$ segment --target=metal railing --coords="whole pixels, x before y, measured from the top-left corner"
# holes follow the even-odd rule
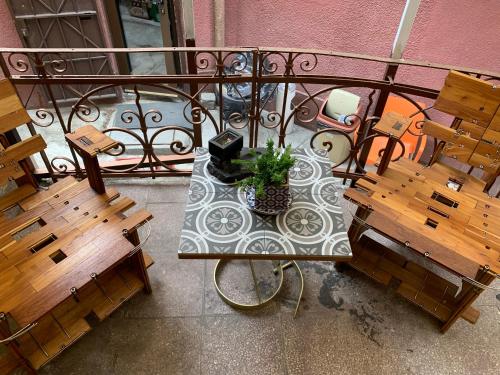
[[[132,153],[130,144],[120,141],[117,149],[109,151],[107,160],[102,164],[103,174],[108,177],[140,176],[145,177],[189,175],[189,170],[179,170],[176,165],[191,162],[193,149],[205,144],[204,134],[208,127],[213,134],[231,128],[245,132],[247,145],[254,148],[261,143],[264,131],[273,129],[280,147],[287,143],[288,129],[296,121],[314,128],[320,108],[319,100],[325,98],[331,90],[347,88],[362,96],[363,112],[345,117],[343,130],[328,128],[314,133],[307,141],[312,147],[332,148],[332,142],[318,142],[320,134],[331,133],[345,138],[350,148],[345,157],[337,163],[333,170],[336,175],[351,178],[359,177],[364,171],[370,149],[375,138],[388,137],[373,133],[372,128],[382,113],[389,95],[401,97],[415,107],[415,114],[421,113],[428,119],[433,110],[424,110],[418,101],[423,100],[431,104],[438,94],[436,88],[423,87],[414,82],[408,83],[408,72],[417,71],[423,76],[435,76],[438,80],[445,77],[448,70],[452,69],[490,80],[500,79],[500,73],[452,66],[319,50],[262,48],[183,48],[101,49],[0,49],[0,68],[22,94],[27,107],[37,106],[36,97],[44,106],[31,111],[32,121],[27,127],[30,134],[50,131],[53,137],[60,133],[60,147],[66,147],[66,155],[41,155],[46,168],[36,171],[41,175],[57,178],[69,174],[84,175],[81,161],[74,150],[64,142],[64,135],[84,123],[103,122],[102,108],[104,99],[127,90],[133,108],[114,113],[116,120],[124,126],[105,126],[104,131],[130,138],[135,146]],[[139,54],[145,52],[158,55],[173,54],[185,61],[189,71],[181,74],[120,75],[84,75],[74,71],[75,62],[105,54],[112,61],[120,54]],[[178,97],[182,106],[182,122],[190,126],[169,123],[169,116],[156,108],[145,110],[145,92],[157,91]],[[212,111],[199,99],[204,92],[213,93],[220,111]],[[290,114],[285,107],[292,83],[302,95],[295,102]],[[276,111],[273,101],[280,83],[283,90],[283,107]],[[232,112],[228,104],[228,89],[238,102],[241,110]],[[343,73],[342,69],[354,65],[361,73],[357,76]],[[159,141],[168,133],[176,133],[169,144]],[[418,123],[411,134],[416,137],[422,137]],[[398,140],[402,150],[395,160],[405,153],[405,144]],[[137,126],[133,131],[125,126],[133,121]],[[396,73],[404,69],[401,80]],[[68,92],[72,98],[68,102]]]

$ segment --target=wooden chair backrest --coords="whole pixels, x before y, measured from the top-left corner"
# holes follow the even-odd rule
[[[434,137],[444,142],[443,147],[438,148],[437,155],[432,156],[435,161],[441,154],[485,171],[483,179],[492,181],[499,175],[500,169],[500,88],[489,82],[455,71],[450,71],[443,87],[433,107],[438,110],[456,117],[461,120],[454,127],[450,127],[431,121],[425,121],[423,128],[423,133]]]
[[[21,161],[32,155],[45,149],[46,143],[40,135],[36,135],[12,145],[8,145],[4,136],[5,133],[31,121],[30,117],[9,80],[5,79],[0,81],[0,134],[2,134],[2,142],[0,142],[0,185],[3,185],[10,180],[14,180],[20,178],[25,175],[25,171],[19,163]]]

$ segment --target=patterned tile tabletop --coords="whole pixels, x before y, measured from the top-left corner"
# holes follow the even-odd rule
[[[214,177],[206,170],[210,157],[207,149],[199,148],[196,155],[187,202],[184,222],[178,254],[180,258],[235,258],[309,260],[348,260],[352,255],[341,208],[337,201],[341,195],[334,186],[338,180],[331,175],[331,163],[324,152],[308,149],[297,149],[292,152],[297,160],[294,167],[289,171],[289,182],[292,199],[292,204],[288,210],[276,216],[265,216],[250,211],[247,207],[245,195],[235,184],[224,184]]]

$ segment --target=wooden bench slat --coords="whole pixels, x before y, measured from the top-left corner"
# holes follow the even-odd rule
[[[35,188],[31,185],[25,184],[7,193],[0,198],[0,212],[10,208],[22,200],[30,196],[31,196],[37,192]]]
[[[36,195],[24,199],[19,203],[22,209],[26,211],[32,209],[38,205],[48,200],[54,195],[59,193],[62,191],[70,188],[79,182],[73,177],[69,176],[65,178],[58,181],[50,186],[47,190],[43,190],[39,191]]]

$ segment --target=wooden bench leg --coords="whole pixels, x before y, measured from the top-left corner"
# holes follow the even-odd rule
[[[457,307],[450,317],[443,325],[441,328],[441,332],[444,333],[449,329],[464,312],[468,309],[481,293],[483,290],[472,285],[464,285],[460,294],[462,295]],[[476,277],[477,281],[483,284],[488,285],[495,279],[495,276],[489,273],[487,268],[483,268],[483,269],[479,271]]]
[[[101,175],[99,163],[97,157],[90,157],[86,155],[81,155],[84,162],[85,170],[89,183],[89,184],[97,193],[101,194],[105,194],[105,186]]]
[[[147,294],[151,294],[152,290],[147,269],[142,250],[140,250],[132,256],[132,260],[137,269],[138,272],[144,284],[144,289]],[[128,233],[127,237],[131,243],[136,246],[140,244],[140,239],[136,229],[133,231]]]
[[[354,218],[348,230],[348,236],[353,256],[356,250],[356,246],[363,233],[368,229],[359,222]],[[358,207],[355,214],[358,219],[365,220],[369,216],[370,210],[360,207]],[[336,261],[334,266],[337,271],[342,272],[346,270],[349,265],[350,261],[341,262],[343,261]]]
[[[152,293],[152,289],[147,271],[147,270],[142,250],[138,252],[134,255],[138,258],[136,262],[142,279],[144,283],[144,289],[147,294],[151,294]]]
[[[352,222],[348,230],[348,237],[352,247],[359,239],[363,233],[368,229],[359,222],[353,217]],[[360,207],[358,207],[355,214],[356,217],[362,220],[366,220],[370,213],[370,210]]]
[[[36,374],[36,370],[32,367],[28,360],[22,355],[18,347],[15,343],[15,341],[12,341],[6,344],[5,344],[8,350],[13,357],[16,358],[18,365],[26,370],[28,374]],[[7,321],[6,315],[0,312],[0,339],[4,339],[10,336],[11,334]]]

